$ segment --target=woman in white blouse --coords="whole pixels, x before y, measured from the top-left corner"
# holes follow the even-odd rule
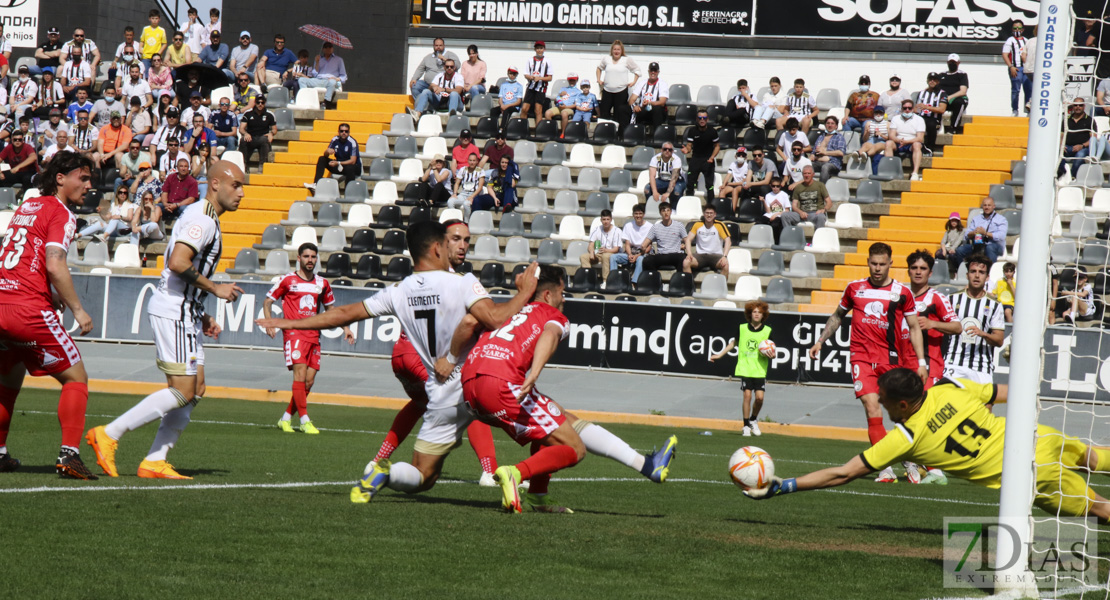
[[[602,92],[600,103],[600,118],[618,121],[621,132],[631,121],[631,111],[628,101],[628,90],[636,84],[642,73],[638,65],[626,55],[623,44],[619,39],[612,43],[609,54],[603,58],[596,70],[596,76]]]
[[[111,237],[130,233],[130,226],[135,206],[129,199],[128,188],[121,184],[117,189],[115,198],[105,212],[100,215],[101,220],[88,225],[79,232],[78,237],[86,237],[100,234],[104,237]]]

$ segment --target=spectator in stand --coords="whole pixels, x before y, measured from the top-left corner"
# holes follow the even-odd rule
[[[234,112],[241,117],[254,109],[254,105],[258,95],[256,91],[250,86],[250,79],[245,75],[237,75],[236,84],[233,88],[232,108]]]
[[[260,96],[255,99],[254,109],[243,116],[240,125],[241,146],[244,154],[244,164],[247,165],[255,151],[259,152],[258,161],[258,171],[262,171],[262,165],[270,160],[271,144],[277,132],[276,121],[272,113],[266,110],[266,96]]]
[[[1018,116],[1020,94],[1024,89],[1026,113],[1032,96],[1032,79],[1026,75],[1025,62],[1025,48],[1028,42],[1024,36],[1024,23],[1018,20],[1014,20],[1012,26],[1012,35],[1005,41],[1002,51],[1003,59],[1007,67],[1011,85],[1011,100],[1012,116]]]
[[[1080,26],[1075,28],[1073,47],[1073,54],[1076,56],[1098,56],[1098,41],[1099,29],[1096,24],[1099,22],[1096,13],[1089,9],[1084,11],[1076,10],[1077,15],[1081,15],[1079,22]]]
[[[452,166],[453,170],[457,171],[469,163],[469,156],[473,155],[477,156],[480,164],[482,154],[479,148],[473,143],[470,129],[465,129],[460,132],[459,137],[452,149]]]
[[[153,170],[150,163],[144,162],[139,164],[139,170],[130,187],[131,198],[136,202],[140,202],[144,193],[150,193],[160,199],[162,191],[162,183],[157,172]]]
[[[29,75],[39,76],[45,72],[53,72],[60,67],[61,50],[60,33],[56,27],[51,27],[47,33],[47,41],[38,47],[35,52],[36,64],[29,68]]]
[[[891,120],[884,155],[903,157],[908,154],[912,156],[913,170],[911,176],[911,181],[920,180],[920,171],[922,151],[926,129],[924,121],[921,116],[914,113],[914,103],[911,98],[902,102],[902,112]]]
[[[1062,313],[1061,317],[1073,326],[1078,318],[1089,320],[1094,316],[1097,309],[1093,291],[1093,287],[1089,281],[1088,275],[1085,268],[1076,266],[1075,271],[1075,278],[1076,282],[1074,288],[1069,287],[1059,289],[1057,293],[1060,300],[1057,305],[1067,307],[1060,311],[1059,307],[1057,311]]]
[[[477,193],[485,187],[485,171],[478,167],[478,154],[467,155],[467,165],[457,170],[454,179],[454,193],[448,200],[448,207],[462,209],[464,214],[464,220],[468,221],[471,213],[473,200]]]
[[[285,73],[282,85],[289,89],[289,94],[290,98],[295,98],[301,87],[301,81],[310,78],[314,76],[313,69],[309,62],[310,55],[307,49],[302,49],[297,52],[297,61],[292,64],[289,70]]]
[[[215,131],[210,128],[206,127],[206,122],[204,116],[198,112],[191,115],[190,126],[187,130],[186,137],[182,145],[182,150],[186,153],[192,156],[198,155],[201,146],[208,148],[214,147],[218,139]],[[221,153],[223,148],[217,148],[217,152],[211,153],[214,155]]]
[[[496,120],[500,115],[500,129],[503,130],[507,128],[510,119],[513,114],[519,111],[523,103],[524,91],[523,85],[517,81],[518,71],[516,67],[510,66],[507,70],[508,80],[499,85],[498,105],[491,111],[491,118]]]
[[[603,209],[600,214],[599,218],[601,225],[593,229],[588,240],[588,251],[579,256],[581,268],[588,269],[600,264],[602,281],[606,280],[612,267],[614,257],[621,251],[622,241],[622,234],[620,229],[614,226],[611,209]]]
[[[953,132],[958,134],[963,132],[963,117],[966,113],[968,102],[968,93],[969,83],[967,73],[959,68],[960,58],[958,54],[952,53],[947,56],[947,71],[939,73],[940,77],[939,84],[940,89],[944,91],[947,97],[947,112],[952,113],[950,121]]]
[[[126,153],[120,154],[116,158],[116,167],[119,172],[119,176],[115,182],[115,186],[126,185],[129,189],[140,171],[139,165],[143,163],[150,164],[150,155],[142,150],[141,142],[134,137],[127,146],[128,150]]]
[[[575,112],[580,91],[577,86],[579,77],[576,73],[569,73],[567,77],[568,85],[557,92],[554,104],[551,108],[546,111],[545,116],[548,119],[561,118],[561,123],[560,138],[563,138],[568,122]]]
[[[596,70],[596,78],[602,93],[599,118],[616,121],[621,131],[630,123],[631,117],[629,97],[629,90],[635,86],[642,74],[636,62],[626,55],[623,43],[616,39],[611,45],[609,54],[602,59]]]
[[[200,63],[220,69],[226,64],[230,54],[228,46],[221,41],[222,34],[217,31],[210,33],[210,44],[204,47],[198,57]]]
[[[661,203],[668,200],[677,201],[683,194],[686,188],[686,183],[682,175],[682,167],[681,160],[674,155],[674,145],[669,142],[665,142],[660,153],[655,155],[649,163],[649,182],[644,188],[645,199]]]
[[[804,178],[803,171],[806,167],[812,168],[812,162],[805,156],[802,142],[795,141],[791,147],[791,152],[788,158],[784,161],[781,174],[786,184],[786,190],[791,193],[797,186],[801,184]]]
[[[122,116],[127,110],[126,106],[118,100],[117,92],[115,88],[109,86],[102,89],[103,97],[95,103],[91,111],[90,116],[91,121],[98,127],[107,126],[110,122],[110,117],[112,112],[117,112]]]
[[[126,99],[129,104],[132,98],[139,98],[143,109],[149,108],[153,106],[154,102],[152,89],[147,81],[141,78],[141,65],[131,65],[128,70],[129,76],[123,83],[119,90]]]
[[[160,158],[160,153],[164,152],[168,149],[170,141],[175,141],[181,143],[186,139],[187,131],[185,127],[180,124],[180,114],[177,108],[171,105],[165,111],[162,125],[157,129],[149,141],[151,147],[155,148],[156,154],[156,158]]]
[[[1083,97],[1076,97],[1071,103],[1068,109],[1069,117],[1063,125],[1064,139],[1063,158],[1058,166],[1057,177],[1063,176],[1066,171],[1066,165],[1070,162],[1071,166],[1070,171],[1073,178],[1077,175],[1078,170],[1088,155],[1093,137],[1092,133],[1094,129],[1093,119],[1085,113],[1085,102]]]
[[[198,183],[198,188],[199,198],[205,198],[206,196],[208,179],[207,178],[208,170],[219,160],[212,151],[212,147],[207,142],[201,142],[196,145],[196,154],[192,155],[191,160],[191,168],[190,173]]]
[[[76,97],[77,89],[84,89],[88,94],[93,83],[93,73],[87,61],[83,60],[80,48],[74,47],[68,60],[62,68],[60,81],[67,100],[71,101]]]
[[[930,73],[927,77],[927,88],[919,93],[918,100],[915,106],[915,110],[922,118],[925,124],[924,151],[932,154],[935,146],[937,133],[944,113],[947,107],[948,102],[946,93],[939,88],[940,75],[936,73]]]
[[[39,171],[38,156],[33,147],[25,142],[25,133],[21,130],[15,130],[10,136],[10,143],[0,151],[0,161],[8,164],[11,168],[7,171],[0,170],[0,187],[12,187],[18,183],[25,190],[32,187],[32,179]]]
[[[748,125],[752,120],[752,111],[756,109],[759,105],[758,101],[752,97],[746,79],[739,79],[737,82],[737,92],[728,102],[726,106],[725,115],[728,125],[732,127],[738,131]]]
[[[153,133],[153,122],[150,110],[142,108],[142,103],[141,99],[137,97],[132,97],[130,104],[130,108],[126,114],[124,120],[125,125],[131,130],[133,138],[141,144],[145,143],[146,138]]]
[[[489,169],[486,173],[486,181],[484,192],[473,199],[472,210],[487,210],[494,211],[498,209],[508,213],[514,210],[517,203],[516,186],[520,176],[519,167],[508,157],[503,155],[497,167]]]
[[[209,38],[204,24],[199,19],[198,10],[194,7],[190,7],[187,12],[187,20],[180,24],[179,31],[183,36],[184,41],[189,49],[191,54],[198,54],[203,48]]]
[[[817,228],[824,227],[827,220],[827,213],[832,207],[832,202],[828,190],[822,182],[814,180],[814,168],[810,165],[803,168],[803,180],[794,187],[791,196],[792,210],[782,213],[783,226],[793,226],[805,221],[812,223]]]
[[[1005,245],[1008,226],[1007,219],[995,211],[995,201],[989,196],[980,201],[981,213],[969,219],[967,227],[963,235],[962,244],[957,248],[956,253],[957,264],[964,261],[974,253],[984,253],[993,264],[999,256],[1004,254],[1006,249]]]
[[[444,65],[444,71],[435,77],[428,89],[424,90],[415,101],[415,111],[421,114],[433,114],[443,102],[447,101],[451,116],[461,112],[464,108],[462,99],[463,85],[463,77],[456,72],[457,63],[449,58]]]
[[[944,260],[948,262],[950,274],[956,274],[960,261],[957,255],[957,250],[964,241],[964,229],[961,216],[958,212],[952,212],[945,226],[945,232],[941,242],[940,247],[935,254],[936,260]]]
[[[494,140],[486,146],[484,153],[480,160],[479,167],[485,168],[489,165],[500,165],[502,156],[506,156],[515,162],[515,153],[513,147],[506,143],[506,135],[504,130],[499,130],[495,135]]]
[[[775,177],[770,184],[770,191],[764,196],[763,201],[765,212],[757,217],[755,223],[768,225],[772,228],[775,244],[779,243],[780,235],[784,225],[782,217],[785,213],[791,210],[791,203],[790,196],[783,189],[783,178]]]
[[[646,270],[657,270],[663,266],[668,266],[678,269],[684,269],[687,255],[684,249],[687,233],[683,224],[672,220],[672,209],[669,202],[664,201],[659,204],[658,209],[662,219],[652,226],[641,245],[641,250],[644,255],[642,268]],[[655,252],[651,252],[653,243],[656,245]]]
[[[118,78],[121,82],[124,72],[125,74],[131,64],[141,64],[142,48],[140,44],[134,40],[134,28],[129,25],[124,28],[124,41],[118,46],[112,61],[109,66],[107,75],[109,81],[116,82]]]
[[[42,153],[42,167],[45,169],[53,157],[60,152],[76,152],[75,148],[69,144],[69,135],[67,131],[62,130],[57,132],[56,139],[56,143]]]
[[[425,183],[424,194],[424,200],[433,205],[445,205],[452,194],[452,170],[447,167],[442,154],[436,154],[420,182]]]
[[[842,169],[847,146],[843,135],[837,130],[838,121],[835,115],[828,115],[825,120],[825,131],[819,135],[813,150],[815,156],[814,161],[820,168],[820,182],[825,183],[832,177],[838,174]]]
[[[207,107],[202,105],[202,98],[199,92],[195,91],[189,95],[189,105],[181,111],[181,120],[183,124],[192,124],[194,115],[199,115],[206,121],[211,115],[211,110]]]
[[[901,102],[911,98],[911,94],[901,86],[901,78],[896,74],[890,76],[889,89],[880,95],[878,103],[878,107],[882,109],[888,122],[900,113]]]
[[[586,80],[581,82],[580,87],[580,92],[572,121],[579,121],[589,123],[598,115],[598,110],[599,102],[596,96],[590,92],[591,83]]]
[[[703,219],[693,224],[685,241],[687,255],[683,267],[684,272],[695,274],[707,268],[727,274],[728,270],[728,262],[726,257],[731,246],[731,237],[726,229],[721,223],[716,221],[716,210],[712,204],[706,204],[703,208]]]
[[[778,118],[785,114],[785,105],[787,93],[782,90],[781,82],[778,77],[771,77],[769,81],[769,90],[760,100],[759,106],[754,108],[752,116],[752,126],[758,129],[765,129],[768,122],[777,122]]]
[[[847,113],[842,127],[846,131],[862,131],[866,122],[874,118],[874,114],[879,106],[880,97],[878,93],[870,90],[870,77],[865,74],[860,77],[858,82],[859,88],[848,96],[846,107]]]
[[[170,174],[175,170],[177,162],[182,159],[189,160],[189,155],[182,150],[183,142],[171,137],[166,143],[167,147],[166,151],[162,154],[158,162],[158,171],[168,180]]]
[[[715,198],[716,194],[714,189],[715,177],[716,158],[720,151],[719,135],[716,129],[709,125],[708,111],[703,108],[697,110],[695,126],[687,128],[685,136],[685,143],[681,151],[687,156],[688,189],[694,191],[700,174],[704,183],[705,198],[710,199]]]
[[[216,136],[215,145],[221,148],[215,153],[220,154],[225,151],[237,151],[237,131],[239,123],[237,115],[230,110],[230,98],[221,98],[218,103],[218,111],[209,116],[209,122]]]
[[[149,68],[150,64],[150,58],[157,54],[160,55],[166,50],[167,42],[167,37],[164,29],[160,25],[160,12],[156,9],[151,9],[148,16],[149,25],[144,28],[141,34],[140,40],[142,44],[142,55],[144,66]]]
[[[217,32],[222,31],[222,23],[220,19],[220,10],[216,8],[212,8],[209,12],[210,19],[209,23],[205,25],[205,35],[203,39],[207,40],[210,38],[210,34],[215,31]]]
[[[17,130],[24,132],[26,143],[31,144],[34,139],[34,129],[31,127],[33,120],[29,115],[18,119],[11,120],[0,129],[0,151],[10,142],[10,136]]]
[[[321,54],[316,56],[314,61],[313,76],[306,79],[302,78],[299,83],[300,87],[311,88],[324,88],[326,92],[322,108],[335,110],[336,106],[335,97],[336,89],[343,83],[347,82],[347,74],[345,70],[345,64],[342,58],[334,54],[334,45],[330,42],[323,42]]]
[[[130,244],[139,245],[141,241],[146,240],[159,241],[165,237],[161,227],[162,210],[155,202],[154,194],[148,190],[143,193],[140,200],[140,205],[132,213],[130,224]],[[144,267],[146,258],[144,255]]]
[[[1110,79],[1103,79],[1097,84],[1094,114],[1097,116],[1110,116]]]
[[[782,114],[776,120],[776,128],[782,129],[791,117],[797,120],[803,133],[807,134],[818,115],[816,100],[806,91],[804,79],[799,78],[794,81],[793,93],[787,95],[780,106]]]
[[[74,101],[69,104],[66,110],[66,119],[72,123],[76,121],[76,115],[79,110],[84,110],[90,114],[95,105],[88,100],[88,92],[84,90],[78,90]]]
[[[133,137],[132,131],[122,123],[122,116],[120,112],[114,111],[110,114],[109,125],[99,129],[96,138],[96,156],[98,160],[98,167],[102,169],[108,168],[117,164],[117,158],[125,154]]]
[[[38,85],[30,76],[29,68],[25,65],[18,68],[18,79],[12,85],[8,100],[11,110],[12,117],[17,120],[24,115],[26,111],[34,109],[38,91]],[[53,71],[46,71],[43,73],[51,73],[50,77],[53,79]]]
[[[97,46],[93,40],[86,39],[84,28],[75,28],[72,39],[64,43],[61,49],[61,53],[60,58],[70,57],[74,48],[79,49],[81,54],[88,63],[92,72],[96,72],[98,66],[101,60],[101,55]]]
[[[444,71],[444,61],[453,60],[457,66],[461,62],[455,53],[445,50],[445,43],[443,39],[438,37],[433,40],[433,51],[424,57],[418,65],[409,82],[410,92],[414,99],[419,97],[422,92],[429,88],[435,77]]]
[[[57,108],[52,108],[50,112],[48,120],[40,123],[37,132],[39,135],[39,141],[37,145],[44,150],[55,144],[57,132],[62,131],[71,132],[70,127],[67,123],[62,120],[63,112]]]
[[[745,185],[749,170],[747,159],[747,153],[745,148],[741,147],[736,150],[734,161],[727,167],[719,194],[720,200],[728,200],[731,195],[731,212],[734,216],[738,209],[741,195],[745,190]]]
[[[659,78],[660,65],[656,62],[651,62],[648,68],[648,78],[640,82],[632,91],[629,100],[632,112],[632,123],[647,125],[651,130],[665,123],[667,118],[667,102],[669,95],[669,86]]]
[[[195,56],[189,46],[184,43],[184,34],[179,32],[174,34],[171,45],[167,49],[164,59],[159,61],[162,66],[170,70],[170,79],[172,84],[173,76],[178,69],[191,64],[199,60],[199,52]],[[154,65],[153,57],[151,57],[150,65]]]
[[[786,130],[780,135],[776,148],[777,156],[780,162],[785,162],[791,158],[791,150],[795,142],[801,143],[804,154],[812,151],[807,134],[800,131],[800,126],[799,121],[795,118],[791,117],[786,120],[782,129]]]
[[[862,136],[863,142],[857,153],[863,161],[871,160],[873,173],[877,173],[878,160],[873,158],[884,152],[889,134],[889,123],[883,110],[876,110],[873,119],[866,122]]]
[[[1016,284],[1015,280],[1016,266],[1013,262],[1006,262],[1003,266],[1003,276],[992,284],[990,291],[990,296],[998,302],[1003,307],[1005,323],[1013,323],[1014,304],[1016,293]]]
[[[130,233],[130,225],[136,205],[130,201],[128,189],[122,186],[118,186],[114,198],[98,213],[99,219],[87,225],[77,234],[76,238],[86,238],[95,236],[98,240],[102,241],[106,238],[114,238],[118,235],[126,235]]]
[[[253,79],[255,76],[257,62],[259,58],[259,48],[251,42],[252,38],[249,31],[244,30],[240,32],[239,41],[239,45],[230,51],[228,70],[227,68],[224,73],[233,79],[240,75],[245,75]]]
[[[778,176],[778,168],[775,162],[764,156],[765,150],[761,147],[752,148],[752,159],[748,164],[748,174],[742,194],[744,198],[761,198],[771,191],[771,181]]]
[[[359,146],[356,140],[350,136],[350,125],[346,123],[341,123],[338,128],[337,135],[331,140],[321,156],[317,160],[313,182],[304,184],[306,188],[314,191],[316,187],[316,182],[323,178],[325,170],[342,175],[345,184],[360,177],[362,173],[362,167]]]
[[[265,91],[268,85],[275,84],[281,84],[283,75],[297,59],[296,55],[285,47],[285,37],[281,34],[276,34],[274,38],[274,47],[265,51],[260,59],[255,71],[256,77],[256,83]]]
[[[167,175],[163,184],[160,202],[160,207],[164,213],[173,218],[177,218],[185,207],[197,201],[200,196],[197,182],[190,173],[191,167],[190,161],[187,157],[183,156],[175,162],[176,172]]]
[[[194,92],[200,94],[202,104],[206,105],[210,104],[209,98],[211,91],[205,86],[200,83],[198,71],[194,69],[189,71],[186,79],[177,82],[173,90],[176,97],[175,104],[187,102]]]
[[[47,72],[42,75],[42,84],[37,87],[37,93],[35,101],[33,114],[36,118],[44,120],[48,118],[52,109],[60,109],[64,113],[67,109],[65,97],[61,84],[57,82],[53,73]]]
[[[486,88],[485,84],[486,80],[487,66],[484,60],[479,57],[478,47],[472,44],[467,47],[468,59],[460,64],[459,71],[463,78],[464,82],[464,101],[468,102],[475,96],[486,93]]]
[[[534,56],[526,61],[524,77],[527,83],[522,110],[523,117],[528,118],[534,107],[535,120],[537,124],[542,118],[544,108],[547,101],[546,95],[549,84],[553,77],[553,68],[544,55],[546,48],[544,41],[535,41],[534,46]]]
[[[633,265],[632,281],[637,281],[642,271],[644,254],[643,245],[652,225],[644,220],[645,205],[641,203],[634,205],[632,211],[633,217],[631,221],[626,222],[621,232],[622,251],[609,257],[609,272],[623,265]],[[603,290],[606,284],[602,282]]]

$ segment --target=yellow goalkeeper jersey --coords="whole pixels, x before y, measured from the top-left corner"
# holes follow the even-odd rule
[[[953,476],[983,486],[996,489],[1000,487],[1002,469],[1005,419],[993,415],[987,407],[997,397],[994,384],[980,384],[964,379],[953,380],[945,378],[929,389],[920,409],[860,456],[867,466],[877,471],[888,465],[907,460],[943,470]]]

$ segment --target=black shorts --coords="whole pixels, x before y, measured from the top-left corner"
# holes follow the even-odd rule
[[[527,89],[524,96],[523,104],[530,104],[534,105],[537,104],[544,105],[546,99],[546,95],[544,92],[540,92],[533,89]]]
[[[765,391],[766,378],[760,378],[740,377],[743,391]]]

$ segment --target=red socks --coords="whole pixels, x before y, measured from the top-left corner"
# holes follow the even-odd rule
[[[873,445],[879,442],[887,433],[884,426],[882,417],[867,418],[868,430],[868,436],[871,444]]]
[[[58,417],[62,432],[62,445],[74,448],[79,448],[85,426],[86,412],[88,397],[88,386],[84,383],[71,382],[63,385],[58,406]]]
[[[0,386],[0,446],[5,446],[14,409],[15,402],[20,390],[9,388],[4,386]]]
[[[307,417],[307,393],[304,382],[299,382],[295,381],[292,385],[292,402],[295,406],[296,410],[300,417]]]
[[[490,427],[484,423],[475,420],[468,426],[467,433],[470,444],[479,459],[482,469],[484,473],[494,473],[498,467],[492,434]]]
[[[396,448],[407,436],[426,410],[426,405],[409,401],[397,414],[374,460],[379,461],[390,457],[392,453]]]
[[[577,453],[572,447],[564,445],[542,447],[527,459],[516,465],[520,472],[522,479],[532,480],[534,486],[536,475],[547,475],[565,468],[575,465],[578,461]],[[530,493],[542,493],[530,488]]]
[[[528,491],[533,494],[544,494],[548,493],[548,489],[550,478],[550,474],[533,474],[529,481],[530,485]],[[532,442],[531,449],[531,454],[534,455],[544,447],[538,442]]]

